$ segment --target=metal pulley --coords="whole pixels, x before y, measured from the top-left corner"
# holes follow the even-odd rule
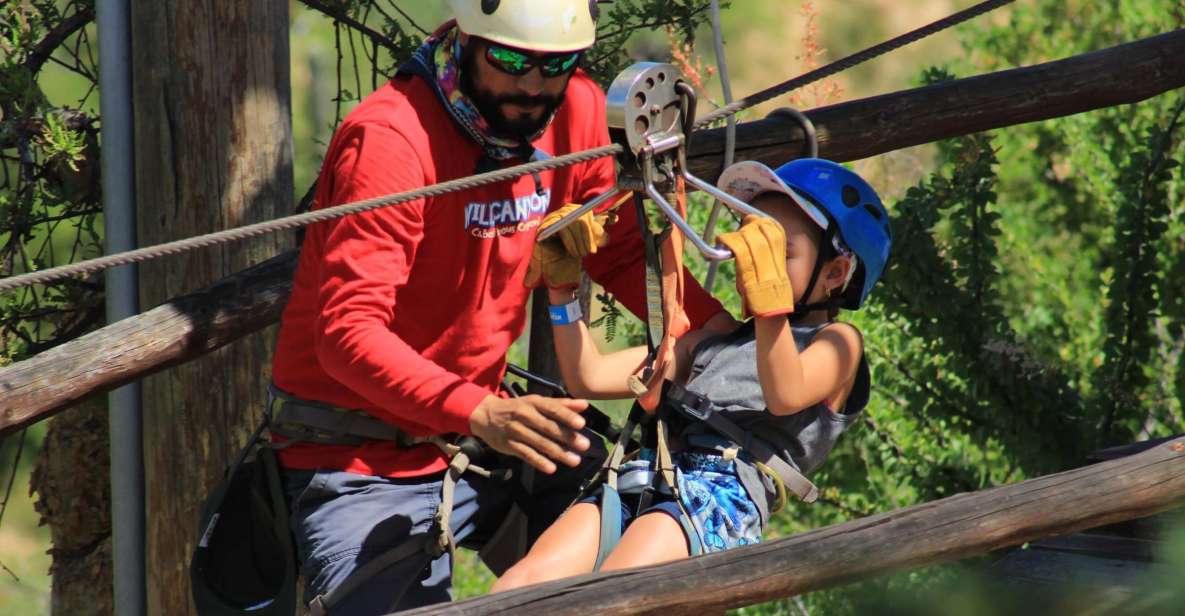
[[[616,158],[617,186],[575,210],[538,235],[538,241],[543,241],[577,218],[614,198],[623,191],[635,191],[645,195],[657,204],[664,216],[680,229],[706,259],[713,261],[730,259],[734,255],[726,249],[710,246],[664,196],[672,187],[677,173],[693,187],[709,194],[725,206],[743,214],[767,215],[718,189],[714,185],[691,174],[687,169],[686,150],[695,116],[697,97],[694,89],[676,66],[666,63],[642,62],[625,69],[612,83],[606,95],[607,119],[610,137],[624,148]]]

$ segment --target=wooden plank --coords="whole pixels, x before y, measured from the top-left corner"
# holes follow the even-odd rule
[[[1060,61],[969,78],[814,110],[809,113],[819,129],[822,155],[841,160],[860,158],[920,143],[1018,123],[1051,118],[1144,99],[1185,84],[1185,29]],[[275,268],[237,277],[236,292],[254,298],[202,291],[190,296],[207,300],[166,304],[166,314],[151,311],[110,326],[18,364],[0,368],[0,437],[60,411],[76,400],[200,356],[275,321],[286,298],[292,268]],[[777,164],[802,153],[802,133],[779,118],[739,124],[737,160],[754,159]],[[723,149],[724,129],[697,132],[689,151],[689,165],[696,174],[711,180],[717,176]],[[123,339],[134,334],[134,345]],[[218,314],[217,324],[208,320]]]
[[[732,608],[808,592],[892,571],[947,562],[1052,535],[1073,532],[1120,520],[1141,517],[1185,504],[1185,438],[1133,456],[979,492],[963,494],[755,545],[654,567],[589,575],[404,613],[408,615],[447,614],[538,614],[579,616],[653,614],[672,616]]]

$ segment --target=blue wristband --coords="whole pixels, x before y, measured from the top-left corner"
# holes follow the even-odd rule
[[[582,313],[579,300],[575,300],[567,304],[561,305],[549,305],[549,313],[551,321],[553,325],[565,325],[577,322],[582,318]]]

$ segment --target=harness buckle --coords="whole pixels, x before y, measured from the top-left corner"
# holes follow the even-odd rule
[[[699,421],[706,421],[715,413],[715,407],[708,398],[689,391],[677,384],[671,384],[666,395],[668,401],[678,410],[685,415]]]

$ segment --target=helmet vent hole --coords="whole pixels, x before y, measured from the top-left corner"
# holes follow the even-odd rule
[[[858,205],[860,201],[860,195],[858,190],[854,187],[848,184],[845,184],[842,189],[842,199],[845,205],[850,208]]]
[[[487,15],[491,15],[496,12],[499,7],[501,0],[482,0],[481,5],[482,11]]]
[[[864,204],[864,209],[870,213],[877,221],[881,220],[882,216],[881,212],[871,204]]]

